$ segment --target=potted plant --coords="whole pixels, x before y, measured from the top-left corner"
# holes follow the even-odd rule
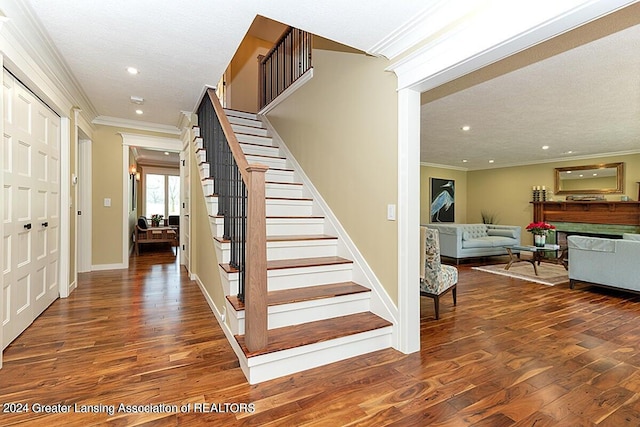
[[[163,215],[159,214],[153,214],[151,217],[152,226],[157,227],[160,225],[160,221],[162,221],[163,217]]]
[[[554,225],[544,222],[532,222],[526,227],[526,231],[531,232],[534,237],[534,245],[538,247],[544,247],[546,243],[546,237],[549,232],[554,232],[556,228]]]

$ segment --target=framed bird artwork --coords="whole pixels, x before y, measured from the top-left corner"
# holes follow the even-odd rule
[[[431,223],[453,223],[455,220],[455,181],[453,180],[436,178],[430,178],[431,192],[431,198],[430,215]]]

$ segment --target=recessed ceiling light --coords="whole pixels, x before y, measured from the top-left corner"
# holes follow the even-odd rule
[[[489,163],[494,163],[494,160],[489,160]]]
[[[469,161],[467,159],[463,159],[462,161],[463,163],[467,163]]]
[[[137,96],[131,96],[130,99],[131,102],[136,104],[141,105],[144,103],[144,98]]]
[[[573,152],[574,151],[570,150],[565,153],[567,154],[572,154]]]
[[[593,176],[598,176],[598,174],[597,173],[593,173]]]
[[[139,109],[135,110],[135,113],[139,115],[142,115],[143,113],[143,111]]]
[[[166,151],[165,150],[164,155],[168,156],[170,153]]]
[[[469,131],[470,130],[470,126],[466,125],[464,126],[463,127],[462,125],[461,130],[465,131]]]
[[[549,146],[547,145],[545,145],[541,147],[543,148],[541,149],[545,150],[549,149]]]
[[[566,171],[567,174],[571,174],[573,172],[571,171]]]
[[[137,68],[133,67],[127,67],[127,72],[133,75],[137,75],[139,72]]]

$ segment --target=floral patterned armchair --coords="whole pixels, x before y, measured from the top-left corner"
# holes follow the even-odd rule
[[[439,319],[439,297],[450,290],[452,291],[454,306],[457,302],[457,297],[456,290],[458,278],[458,271],[455,267],[441,264],[439,241],[439,231],[435,229],[430,229],[425,227],[421,227],[421,265],[420,288],[420,295],[434,299],[435,309],[435,318]]]

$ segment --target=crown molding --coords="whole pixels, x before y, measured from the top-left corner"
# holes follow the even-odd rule
[[[106,116],[98,116],[90,123],[97,125],[101,125],[115,127],[132,129],[144,131],[148,131],[168,134],[177,135],[181,135],[181,130],[174,126],[152,123],[133,120]]]
[[[476,7],[478,2],[467,0],[439,0],[434,2],[367,50],[367,53],[376,56],[383,56],[390,60],[394,59],[403,53],[406,52],[423,41],[435,37],[439,33],[445,31],[446,27],[457,21],[463,16],[469,13]]]
[[[2,7],[3,18],[4,22],[0,28],[1,34],[2,51],[5,58],[5,66],[20,79],[33,91],[44,100],[61,116],[67,117],[73,107],[79,107],[81,116],[88,124],[97,114],[96,109],[84,92],[27,2],[19,0],[4,0]]]
[[[439,168],[443,169],[461,171],[465,172],[469,171],[469,169],[464,167],[455,166],[439,164],[424,162],[420,162],[420,166]]]

